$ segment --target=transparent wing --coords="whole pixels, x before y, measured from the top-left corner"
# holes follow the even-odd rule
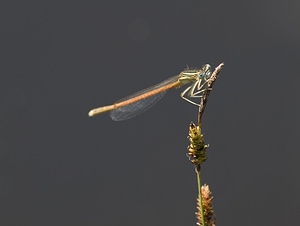
[[[133,100],[133,102],[124,106],[118,108],[110,112],[110,117],[115,121],[120,121],[132,118],[146,111],[156,104],[165,94],[167,90],[168,89],[159,91],[161,92],[155,93],[155,90],[157,90],[168,85],[178,82],[178,75],[170,78],[158,84],[145,89],[126,97],[116,102],[119,103],[128,100]],[[140,97],[148,93],[154,91],[154,95],[149,96],[151,97],[144,98],[138,101],[134,101],[135,98]]]
[[[115,121],[120,121],[129,119],[134,117],[146,111],[156,104],[165,94],[167,92],[165,91],[163,92],[162,92],[147,98],[119,108],[110,112],[110,117]]]

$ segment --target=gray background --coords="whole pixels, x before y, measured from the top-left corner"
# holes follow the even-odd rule
[[[197,108],[180,99],[178,90],[172,90],[152,109],[140,116],[124,122],[113,122],[107,114],[88,119],[87,113],[91,108],[112,103],[122,97],[175,75],[187,66],[200,68],[205,62],[215,66],[224,61],[226,65],[215,85],[205,112],[203,130],[210,147],[208,151],[209,159],[203,166],[203,182],[208,183],[213,191],[217,225],[299,225],[300,198],[299,191],[299,93],[300,4],[298,0],[282,1],[195,0],[141,1],[32,1],[14,1],[2,0],[0,4],[0,55],[1,59],[0,70],[0,225],[144,225],[195,225],[196,177],[192,166],[185,155],[188,142],[186,138],[190,121],[196,121]]]

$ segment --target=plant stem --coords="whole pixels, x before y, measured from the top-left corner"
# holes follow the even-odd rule
[[[208,80],[207,87],[204,92],[203,95],[203,96],[200,100],[199,110],[198,117],[198,124],[200,127],[201,129],[201,122],[202,118],[206,105],[208,97],[212,89],[213,85],[217,78],[219,73],[222,69],[224,65],[224,63],[222,63],[217,67],[216,67],[211,76]]]
[[[198,197],[200,205],[200,209],[201,213],[202,225],[200,226],[205,226],[204,212],[203,207],[202,199],[201,184],[201,179],[200,170],[196,170],[197,177],[198,191]]]

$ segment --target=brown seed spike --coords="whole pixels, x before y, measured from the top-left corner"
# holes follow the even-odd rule
[[[202,202],[203,209],[204,213],[204,218],[206,226],[215,226],[216,224],[216,218],[215,214],[213,210],[212,201],[213,200],[212,193],[210,190],[208,185],[204,184],[205,185],[201,186]],[[202,221],[200,205],[200,201],[201,200],[197,199],[197,209],[196,216],[198,220],[197,224],[200,225],[202,225]]]

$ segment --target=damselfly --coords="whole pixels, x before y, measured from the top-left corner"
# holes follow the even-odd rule
[[[211,68],[209,64],[205,64],[201,69],[186,69],[179,74],[164,81],[158,84],[140,91],[124,98],[111,105],[101,107],[93,109],[89,112],[89,116],[94,116],[105,112],[110,111],[110,116],[113,120],[118,121],[129,119],[138,115],[142,113],[150,108],[154,105],[165,95],[166,91],[172,88],[178,88],[186,84],[193,83],[182,92],[180,96],[185,100],[192,104],[199,106],[199,104],[189,99],[190,98],[200,98],[207,87],[207,82],[211,75]]]

